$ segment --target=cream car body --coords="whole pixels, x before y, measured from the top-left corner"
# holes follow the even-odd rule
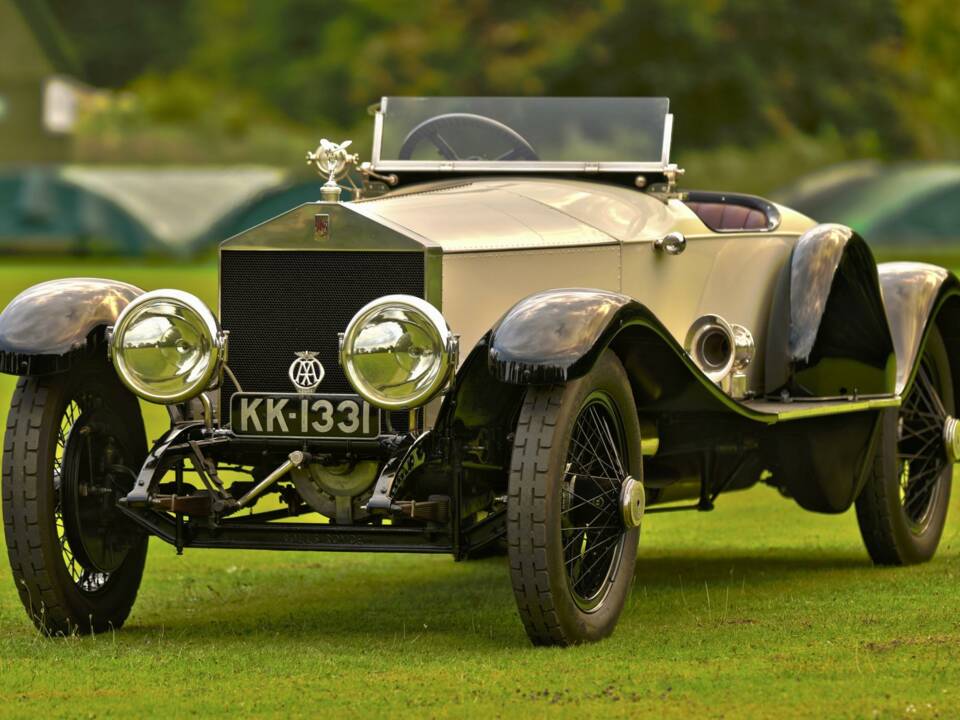
[[[18,587],[31,618],[47,631],[101,630],[122,624],[137,592],[149,534],[177,547],[448,553],[461,560],[508,546],[512,582],[526,631],[537,644],[569,644],[601,638],[613,630],[629,588],[640,526],[651,512],[712,509],[720,494],[765,482],[811,511],[840,514],[855,504],[867,550],[878,564],[918,562],[932,557],[944,525],[952,468],[960,453],[955,388],[960,380],[960,282],[945,269],[917,263],[876,264],[865,241],[844,225],[823,224],[752,195],[682,190],[677,183],[683,172],[669,161],[672,121],[665,98],[384,98],[376,112],[372,161],[360,165],[350,142],[323,141],[307,158],[325,177],[317,202],[304,204],[222,242],[217,313],[189,294],[81,277],[28,288],[0,314],[0,370],[23,376],[9,417],[4,462],[4,515],[10,538],[44,530],[36,548],[10,549]],[[135,396],[168,406],[171,427],[148,451]]]

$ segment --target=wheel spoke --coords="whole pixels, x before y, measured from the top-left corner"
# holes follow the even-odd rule
[[[901,505],[906,516],[919,532],[927,521],[931,504],[936,496],[936,488],[947,466],[946,452],[944,447],[943,428],[947,413],[940,395],[940,390],[934,378],[938,377],[928,364],[929,360],[925,357],[918,368],[914,381],[900,409],[898,446],[896,455],[899,478]]]
[[[624,471],[618,450],[609,425],[607,422],[602,422],[595,407],[592,409],[595,425],[602,435],[604,439],[603,445],[607,455],[616,470],[618,477],[625,477],[626,473]]]
[[[581,479],[590,481],[592,485],[596,487],[600,494],[594,497],[604,496],[613,502],[616,502],[616,487],[620,485],[622,481],[617,479],[594,475],[584,472],[574,472],[570,471],[565,477],[565,481]]]
[[[600,419],[597,409],[595,406],[589,408],[589,412],[593,427],[593,435],[596,442],[603,451],[606,458],[606,466],[610,468],[613,474],[618,477],[623,477],[624,475],[614,443],[612,436],[606,423]]]
[[[598,474],[608,477],[615,478],[620,476],[615,466],[611,464],[600,453],[600,449],[590,429],[582,429],[584,436],[579,438],[574,437],[571,441],[573,451],[572,456],[576,464],[586,470],[593,469],[599,471]]]
[[[609,509],[602,506],[598,507],[595,502],[581,502],[564,510],[562,517],[565,517],[577,510],[588,507],[598,511],[598,515],[596,517],[603,515],[612,515]]]
[[[576,446],[578,450],[577,458],[582,466],[588,466],[591,464],[582,462],[583,453],[591,461],[600,465],[604,472],[608,473],[612,476],[616,476],[617,472],[615,467],[609,464],[598,454],[597,449],[586,444],[588,442],[595,441],[591,432],[589,438],[579,439],[574,435],[571,440],[572,444]],[[590,432],[585,428],[574,428],[580,429],[584,432]]]
[[[613,529],[620,530],[621,528],[617,525],[583,525],[585,526],[564,527],[562,528],[563,532],[581,530],[600,530]]]
[[[925,368],[921,366],[919,374],[921,390],[924,395],[930,409],[940,417],[944,418],[947,414],[938,393],[934,387]]]
[[[569,487],[565,486],[561,489],[571,496],[581,501],[577,507],[588,505],[596,507],[595,502],[603,496],[599,495],[591,498],[586,498],[569,489]],[[573,509],[568,507],[567,512]]]
[[[584,520],[579,512],[577,520],[571,520],[571,522],[587,522],[594,525],[601,521],[616,520],[616,512],[610,505],[598,507],[591,503],[588,505],[596,511],[592,516]],[[571,510],[567,510],[561,514],[561,521],[570,517]],[[563,529],[568,529],[564,527]]]
[[[595,549],[603,545],[619,540],[619,536],[609,536],[611,537],[602,538],[596,541],[592,541],[588,547],[588,549]],[[582,555],[578,554],[566,562],[568,565],[576,560],[581,559]],[[582,536],[578,536],[578,539],[582,539]]]
[[[71,543],[67,528],[67,520],[76,521],[65,515],[65,478],[71,477],[70,473],[74,473],[72,482],[77,483],[76,473],[81,473],[85,476],[93,477],[93,456],[90,443],[90,436],[86,436],[85,452],[75,452],[71,450],[70,456],[71,464],[66,466],[67,448],[71,441],[71,435],[81,419],[83,408],[92,406],[93,400],[87,396],[68,401],[58,426],[56,450],[52,465],[53,484],[57,499],[54,511],[54,522],[64,566],[76,586],[82,591],[88,593],[96,592],[105,586],[110,578],[110,573],[100,571],[92,567],[87,567],[89,561],[78,555]]]
[[[609,561],[606,552],[597,553],[589,566],[585,569],[581,569],[579,573],[579,579],[582,581],[590,577],[591,570],[600,569],[600,562]],[[587,551],[586,556],[591,551],[603,545],[620,540],[619,536],[613,536],[601,540],[591,544]],[[584,560],[588,559],[585,557]]]
[[[578,603],[586,607],[595,606],[618,559],[625,531],[620,517],[619,498],[625,477],[620,430],[614,408],[601,400],[591,400],[582,408],[574,422],[569,441],[567,460],[561,486],[561,551],[569,583]]]

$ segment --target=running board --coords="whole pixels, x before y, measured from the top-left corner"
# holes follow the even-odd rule
[[[815,399],[775,400],[749,400],[741,401],[742,405],[756,412],[775,417],[775,422],[797,420],[816,417],[851,413],[900,406],[901,400],[897,395],[887,397],[863,398],[850,397],[849,399],[835,398],[820,400]]]

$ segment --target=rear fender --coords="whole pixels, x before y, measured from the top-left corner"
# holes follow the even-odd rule
[[[106,327],[113,324],[124,307],[145,291],[132,285],[117,281],[89,278],[69,278],[40,283],[20,293],[0,314],[0,372],[18,375],[39,375],[65,371],[79,358],[93,350]]]
[[[895,391],[897,366],[893,340],[889,329],[875,261],[865,241],[849,227],[833,224],[821,224],[810,229],[799,238],[775,296],[767,342],[765,387],[769,395],[785,390],[794,396],[818,397],[891,394]]]
[[[933,319],[939,327],[947,345],[955,378],[954,384],[957,388],[960,342],[960,284],[954,274],[943,268],[925,263],[905,262],[881,263],[878,268],[888,322],[892,334],[898,360],[896,382],[896,392],[902,395],[912,379],[916,364]]]

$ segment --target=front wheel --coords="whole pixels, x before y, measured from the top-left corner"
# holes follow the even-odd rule
[[[8,416],[3,450],[2,499],[5,538],[14,580],[28,615],[45,634],[96,633],[121,626],[128,616],[139,587],[147,550],[147,536],[117,509],[116,501],[133,487],[134,472],[140,468],[147,452],[143,422],[137,401],[120,383],[106,362],[92,362],[59,375],[19,379]]]
[[[601,639],[613,631],[631,585],[644,503],[639,424],[628,377],[615,354],[607,350],[587,376],[563,386],[529,388],[517,422],[509,482],[507,536],[512,579],[520,615],[530,639],[537,645],[567,645]]]

